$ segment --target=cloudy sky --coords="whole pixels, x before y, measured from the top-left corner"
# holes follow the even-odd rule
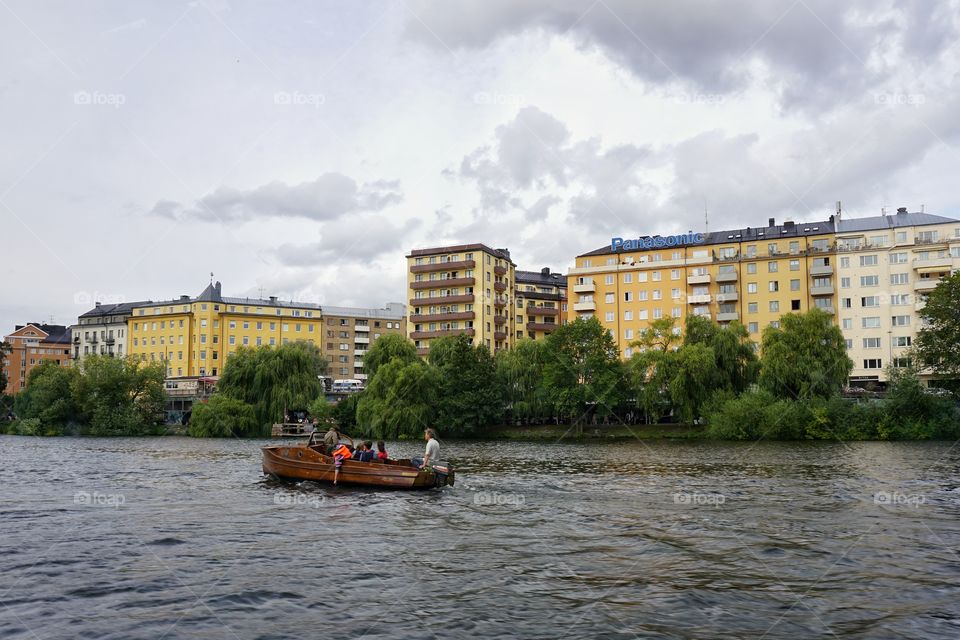
[[[375,305],[404,300],[404,254],[412,248],[450,242],[481,242],[509,249],[521,267],[568,270],[575,255],[622,236],[703,229],[705,206],[713,229],[755,224],[769,218],[825,219],[839,199],[850,216],[876,215],[897,205],[960,217],[960,43],[958,2],[791,0],[782,1],[508,0],[325,2],[200,1],[126,2],[0,0],[0,231],[5,270],[0,284],[0,329],[33,319],[71,323],[96,300],[160,299],[199,293],[213,271],[228,295],[272,295],[337,305]]]

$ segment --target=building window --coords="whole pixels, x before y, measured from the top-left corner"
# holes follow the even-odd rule
[[[863,338],[863,349],[876,349],[881,347],[881,338],[877,337],[871,337],[867,338]]]
[[[747,287],[747,291],[749,294],[753,294],[757,293],[758,289],[757,283],[748,283]]]
[[[860,281],[861,287],[870,287],[879,285],[879,276],[875,275],[868,276],[861,276]]]
[[[747,273],[750,274],[756,274],[757,272],[757,264],[755,263],[748,263],[747,266]]]
[[[882,369],[882,359],[863,359],[863,369]]]
[[[613,322],[614,320],[614,313],[612,312],[606,312],[605,314],[605,318],[606,322]]]
[[[862,320],[862,328],[880,328],[880,317],[863,317]]]
[[[849,268],[850,266],[850,258],[848,257],[841,257],[840,260],[840,267],[843,268]]]
[[[880,296],[868,296],[861,298],[861,307],[878,307],[880,304]]]
[[[768,286],[769,293],[770,292],[775,292],[779,291],[779,282],[777,281],[769,281]]]
[[[748,303],[748,313],[753,314],[759,313],[758,312],[758,303],[756,302],[752,302]]]
[[[769,302],[769,311],[772,312],[779,312],[779,301],[774,300]]]
[[[891,339],[893,347],[908,347],[912,346],[912,336],[893,336]]]
[[[790,271],[798,271],[800,268],[800,261],[796,259],[791,259],[789,263],[789,267]]]
[[[890,285],[904,285],[909,283],[909,273],[895,273],[890,275]]]
[[[850,318],[844,318],[842,321],[842,327],[844,330],[848,330],[852,329],[852,319]]]
[[[794,279],[790,281],[790,290],[793,291],[800,291],[800,280],[798,279]]]
[[[778,272],[778,262],[774,261],[770,261],[769,263],[768,261],[768,273],[771,273]]]
[[[842,277],[841,280],[841,288],[850,288],[851,284],[851,278],[849,277]]]
[[[892,326],[896,327],[901,326],[910,326],[910,315],[897,315],[892,317]]]
[[[756,322],[752,322],[748,323],[748,332],[751,333],[757,333],[758,331],[758,323]]]

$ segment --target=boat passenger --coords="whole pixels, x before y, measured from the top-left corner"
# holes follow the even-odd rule
[[[434,464],[439,460],[439,443],[437,439],[435,430],[431,428],[427,428],[424,432],[424,438],[427,442],[423,458],[412,458],[411,462],[421,469],[427,468],[429,465]]]
[[[335,426],[331,425],[325,435],[324,434],[323,442],[326,448],[327,454],[332,453],[339,442],[339,434],[337,431]]]
[[[334,460],[335,472],[333,484],[337,486],[339,474],[343,461],[352,457],[349,448],[343,444],[339,444],[332,453]]]
[[[374,453],[371,449],[371,444],[368,440],[367,442],[361,442],[358,446],[354,456],[355,459],[360,462],[371,462],[374,458]]]
[[[385,443],[382,441],[377,441],[377,448],[378,450],[376,456],[378,461],[383,462],[387,461],[388,457],[387,453],[385,449]]]

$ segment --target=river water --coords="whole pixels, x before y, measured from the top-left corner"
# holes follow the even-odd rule
[[[390,492],[277,483],[261,476],[258,441],[177,439],[42,439],[0,435],[0,638],[820,638],[960,638],[960,450],[945,443],[761,444],[646,442],[595,445],[445,442],[443,454],[459,468],[456,487],[424,492]],[[421,452],[420,443],[392,443],[387,449],[397,458]]]

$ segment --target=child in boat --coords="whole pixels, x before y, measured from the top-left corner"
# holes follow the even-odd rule
[[[371,462],[374,458],[374,453],[372,450],[372,443],[368,441],[359,443],[354,458],[360,462]]]
[[[385,449],[385,443],[382,441],[377,441],[377,447],[378,451],[376,455],[378,461],[384,462],[388,459],[388,455]]]

